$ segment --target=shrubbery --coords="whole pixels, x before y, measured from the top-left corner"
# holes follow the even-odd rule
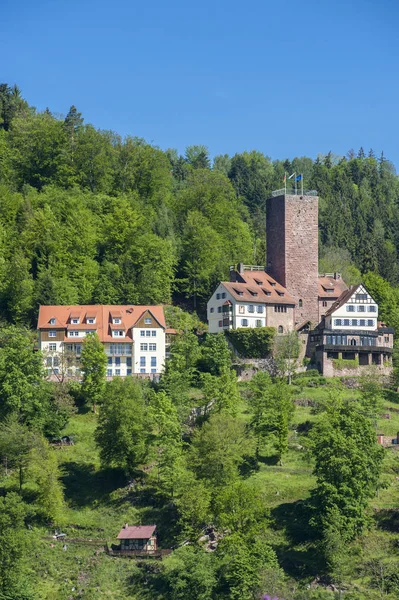
[[[238,353],[243,357],[257,359],[264,358],[270,355],[272,351],[274,339],[276,332],[275,328],[271,327],[263,327],[259,328],[240,328],[225,332],[228,338]]]

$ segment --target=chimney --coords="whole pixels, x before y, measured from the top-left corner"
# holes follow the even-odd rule
[[[127,529],[128,527],[128,523],[125,523],[124,527],[122,528]]]
[[[340,280],[341,278],[341,274],[337,272],[335,272],[334,275],[334,279],[336,280]]]
[[[238,272],[241,273],[239,274],[244,273],[244,265],[243,263],[239,263],[238,266]]]

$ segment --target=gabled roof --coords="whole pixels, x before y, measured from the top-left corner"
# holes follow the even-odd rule
[[[318,293],[319,299],[335,298],[339,298],[342,293],[348,289],[348,288],[343,279],[335,279],[334,277],[322,276],[318,276]]]
[[[38,329],[51,329],[56,327],[65,329],[65,336],[64,341],[77,341],[77,339],[67,338],[67,330],[77,330],[96,331],[101,342],[132,342],[132,337],[131,330],[143,314],[149,311],[162,328],[166,327],[163,306],[138,306],[126,305],[122,306],[102,305],[60,306],[46,306],[42,305],[39,309],[38,325]],[[123,329],[124,325],[126,334],[125,337],[113,338],[111,334],[112,329]],[[111,324],[110,314],[118,314],[117,318],[121,318],[122,324],[116,325]],[[80,320],[80,324],[70,324],[70,314],[74,314]],[[91,318],[95,318],[95,324],[86,324],[84,318],[89,313]],[[56,318],[56,325],[49,325],[50,318]]]
[[[126,526],[121,529],[118,535],[118,539],[149,539],[154,533],[156,529],[156,525],[149,525],[147,526]]]
[[[221,282],[223,285],[237,301],[241,301],[268,304],[283,304],[296,305],[295,301],[285,288],[281,285],[272,277],[264,271],[248,271],[237,273],[238,281],[232,282]]]
[[[334,313],[337,309],[344,305],[352,296],[362,285],[361,283],[350,288],[343,292],[336,302],[331,306],[327,312],[326,311],[325,317],[329,316]]]

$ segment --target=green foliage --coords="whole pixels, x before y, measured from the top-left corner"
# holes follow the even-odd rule
[[[315,508],[315,520],[321,532],[326,532],[332,525],[347,541],[360,534],[368,521],[365,511],[369,500],[376,492],[384,450],[376,442],[375,431],[371,423],[363,413],[362,408],[354,400],[344,401],[338,399],[330,403],[321,419],[312,430],[311,435],[313,443],[312,450],[315,460],[314,474],[317,478],[317,486],[312,494]]]
[[[138,466],[143,460],[146,454],[144,411],[145,403],[143,389],[139,381],[132,378],[121,379],[115,378],[107,383],[104,393],[99,416],[98,425],[95,434],[96,443],[99,448],[101,461],[106,466],[115,466],[123,468],[127,473],[133,473]]]
[[[234,533],[224,538],[218,546],[217,554],[221,563],[219,569],[220,593],[217,597],[239,600],[251,600],[260,593],[261,573],[263,569],[277,568],[277,560],[274,551],[266,542],[263,537],[244,533]]]
[[[5,600],[11,599],[20,600],[28,600],[34,597],[34,590],[28,590],[25,584],[24,577],[26,575],[22,559],[27,548],[27,538],[28,534],[24,522],[25,517],[27,513],[27,508],[18,495],[10,491],[5,497],[0,497],[0,597]]]
[[[243,461],[245,455],[250,454],[253,449],[252,441],[245,431],[244,425],[227,414],[219,413],[213,413],[200,429],[195,431],[192,440],[189,456],[189,465],[200,479],[208,481],[210,485],[217,487],[229,484],[238,477],[238,468]]]
[[[272,383],[269,373],[259,371],[252,379],[249,386],[249,393],[248,397],[252,415],[250,425],[256,440],[256,453],[258,457],[261,448],[265,441],[271,441],[280,462],[283,455],[287,452],[288,446],[288,434],[294,411],[294,407],[290,388],[282,381]]]
[[[170,600],[185,600],[188,598],[195,600],[210,600],[213,596],[216,583],[215,570],[215,562],[213,556],[201,549],[190,546],[185,546],[175,551],[171,557],[167,558],[164,562],[164,569],[162,573],[162,578],[166,584],[167,596]]]
[[[340,358],[342,359],[337,358],[339,359],[334,359],[332,360],[334,369],[340,371],[340,370],[349,369],[351,370],[356,369],[359,367],[359,360],[358,358],[352,359],[348,359]]]
[[[157,481],[161,488],[166,492],[172,496],[179,475],[179,471],[177,467],[182,452],[181,431],[177,410],[170,399],[165,392],[161,391],[160,392],[151,394],[148,409],[148,418],[152,430],[149,442],[150,450],[150,457],[156,462]]]
[[[217,376],[227,370],[231,369],[232,360],[231,359],[231,352],[229,348],[225,337],[223,333],[219,333],[217,334],[207,334],[205,340],[201,346],[201,357],[198,363],[199,370],[207,372]]]
[[[11,416],[16,416],[19,421],[40,426],[44,419],[44,408],[41,401],[43,386],[43,358],[40,352],[33,353],[34,341],[32,335],[24,329],[11,326],[1,329],[0,336],[0,422]]]
[[[104,349],[104,345],[100,341],[97,333],[88,333],[83,341],[81,357],[81,367],[83,371],[82,392],[83,396],[87,402],[92,404],[94,411],[96,410],[96,405],[102,398],[104,390],[107,359]]]
[[[264,358],[270,356],[272,351],[274,338],[276,331],[274,327],[264,327],[260,328],[240,328],[233,330],[226,331],[227,336],[238,353],[246,358]]]

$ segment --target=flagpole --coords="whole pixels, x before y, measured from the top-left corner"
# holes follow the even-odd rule
[[[303,197],[303,172],[301,175],[301,194]]]
[[[297,184],[296,177],[296,173],[294,174],[295,188],[295,195],[297,195]]]
[[[284,181],[285,189],[284,187],[285,191],[285,196],[286,194],[286,182],[287,176],[286,171],[284,177]]]

